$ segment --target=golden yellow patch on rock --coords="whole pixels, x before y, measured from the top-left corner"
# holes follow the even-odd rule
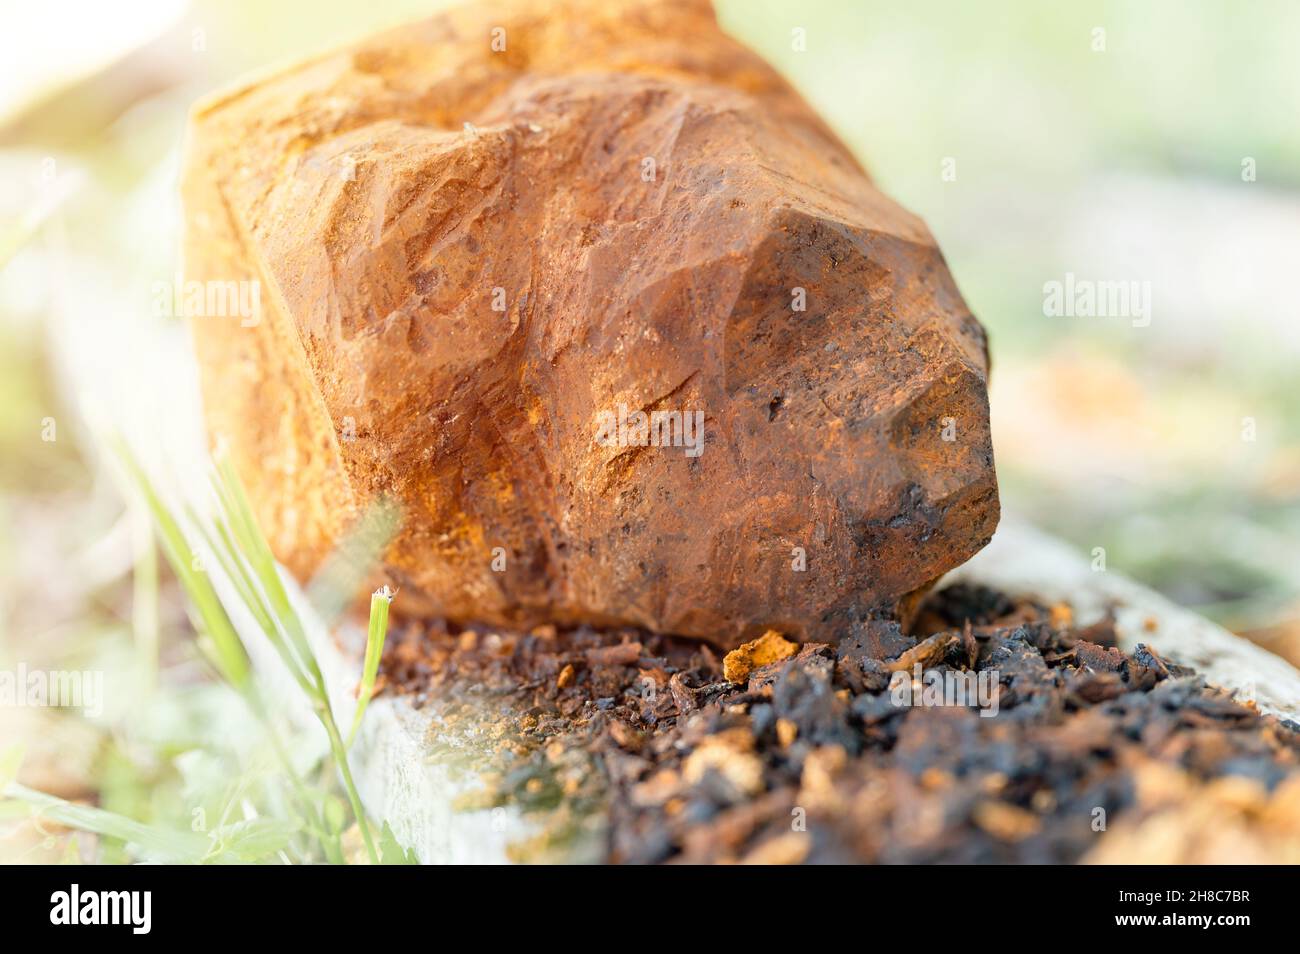
[[[769,630],[759,639],[744,644],[726,655],[723,662],[724,678],[729,682],[737,684],[745,682],[751,672],[758,668],[794,655],[798,650],[798,644],[790,641],[774,630]]]

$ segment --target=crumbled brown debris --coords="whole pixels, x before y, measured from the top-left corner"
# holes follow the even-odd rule
[[[1111,620],[1076,629],[1062,610],[958,584],[933,595],[922,609],[914,636],[888,621],[866,621],[836,645],[807,643],[791,655],[764,662],[757,653],[734,684],[705,644],[637,632],[598,633],[586,627],[562,632],[450,634],[412,630],[392,640],[384,661],[389,686],[437,703],[431,734],[447,756],[458,753],[488,786],[464,808],[511,803],[546,813],[547,830],[515,854],[522,859],[564,857],[576,834],[600,834],[600,857],[612,862],[1046,862],[1166,860],[1182,851],[1199,861],[1294,860],[1300,841],[1300,727],[1240,703],[1144,644],[1129,655],[1118,649]],[[1211,809],[1231,801],[1234,839],[1187,835]],[[982,685],[997,697],[974,697],[980,708],[946,703],[943,687]]]

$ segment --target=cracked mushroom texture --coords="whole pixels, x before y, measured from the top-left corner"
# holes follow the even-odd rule
[[[187,279],[260,282],[258,317],[193,320],[210,436],[230,452],[276,555],[298,576],[310,575],[368,503],[384,494],[402,507],[403,526],[384,556],[384,576],[402,589],[401,612],[521,628],[545,622],[644,627],[733,645],[773,628],[802,640],[830,636],[871,614],[905,611],[912,596],[988,542],[999,514],[988,422],[986,341],[924,223],[878,191],[845,146],[772,68],[722,32],[705,0],[581,0],[465,6],[243,84],[195,106],[183,179]],[[699,446],[671,446],[673,422],[703,420]],[[637,410],[666,427],[641,446]],[[632,426],[598,438],[609,419],[623,416]]]

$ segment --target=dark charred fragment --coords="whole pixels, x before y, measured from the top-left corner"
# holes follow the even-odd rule
[[[1097,672],[1120,673],[1126,660],[1119,648],[1102,646],[1086,640],[1080,639],[1075,644],[1075,655],[1074,664],[1080,668]]]
[[[917,629],[926,633],[947,629],[960,629],[968,623],[974,626],[987,625],[1010,614],[1014,608],[1013,602],[1004,594],[991,588],[979,584],[956,583],[930,596],[923,605],[918,620]]]
[[[1056,693],[1060,686],[1058,678],[1034,643],[1035,628],[1022,626],[1011,630],[1002,630],[990,637],[981,649],[977,663],[978,669],[999,672],[1002,691],[1001,708],[1012,708],[1030,702],[1048,706],[1057,699]]]
[[[784,674],[774,683],[773,708],[778,718],[787,720],[795,725],[798,731],[798,738],[816,745],[839,745],[852,755],[860,749],[860,736],[849,726],[849,711],[847,703],[835,690],[831,683],[832,665],[829,660],[798,662],[797,657],[795,662],[784,667]]]
[[[872,620],[858,624],[850,634],[842,639],[836,648],[836,678],[855,694],[881,691],[888,685],[890,672],[887,662],[916,645],[916,639],[903,633],[900,625],[894,621]]]
[[[1105,617],[1087,627],[1074,631],[1079,640],[1087,641],[1104,648],[1118,648],[1118,637],[1115,626],[1115,619],[1112,613],[1108,613]]]
[[[850,634],[841,639],[836,649],[836,657],[841,660],[848,658],[867,658],[878,661],[891,660],[917,644],[916,638],[903,633],[899,622],[890,620],[869,620],[856,625]]]
[[[1135,648],[1133,655],[1135,661],[1157,673],[1157,678],[1161,680],[1171,677],[1185,677],[1193,674],[1194,670],[1189,667],[1182,666],[1169,662],[1162,657],[1151,647],[1140,642]]]

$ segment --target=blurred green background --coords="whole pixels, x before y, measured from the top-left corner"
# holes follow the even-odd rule
[[[853,148],[884,189],[929,222],[971,307],[991,332],[993,432],[1004,506],[1087,549],[1106,547],[1108,564],[1300,662],[1300,303],[1293,286],[1300,255],[1300,3],[1077,2],[922,0],[719,0],[722,25],[781,69]],[[83,437],[88,365],[69,356],[71,341],[108,323],[148,322],[151,286],[177,271],[177,173],[186,109],[199,96],[246,72],[436,10],[442,3],[144,1],[126,5],[5,3],[0,39],[0,353],[0,666],[99,666],[135,685],[94,724],[54,711],[0,711],[0,735],[28,739],[27,782],[72,798],[92,798],[140,818],[160,814],[167,795],[221,770],[213,753],[231,716],[194,657],[177,594],[157,570],[150,544]],[[1152,322],[1045,317],[1042,286],[1071,272],[1083,279],[1150,281]],[[86,849],[29,827],[0,838],[0,855],[31,859]]]

